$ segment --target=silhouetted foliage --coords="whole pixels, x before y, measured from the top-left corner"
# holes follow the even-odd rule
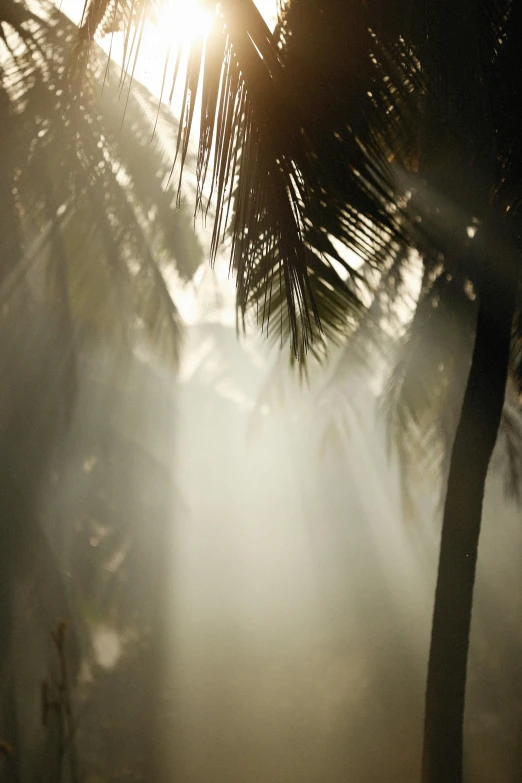
[[[160,111],[155,149],[149,144],[158,105],[145,89],[135,84],[126,100],[119,100],[119,75],[100,52],[92,52],[88,73],[71,70],[77,30],[51,3],[25,4],[6,0],[0,7],[0,114],[0,208],[4,227],[0,241],[0,316],[2,387],[0,394],[0,538],[0,581],[3,587],[0,602],[0,738],[10,750],[1,772],[10,780],[59,780],[64,768],[63,732],[57,724],[40,727],[40,685],[56,681],[58,663],[50,631],[60,622],[67,622],[71,697],[82,702],[86,695],[77,690],[76,681],[91,654],[93,628],[114,622],[115,607],[126,634],[157,635],[158,585],[150,580],[151,562],[144,553],[153,549],[160,579],[161,533],[151,538],[148,526],[161,515],[143,481],[154,481],[156,464],[141,465],[144,445],[118,441],[118,433],[110,429],[111,411],[125,409],[109,392],[99,395],[95,411],[82,401],[94,387],[83,367],[102,364],[113,390],[128,380],[129,366],[148,374],[148,363],[159,360],[174,368],[180,350],[181,324],[169,287],[173,281],[189,281],[202,260],[202,251],[193,232],[191,214],[172,208],[176,194],[163,186],[173,150],[173,127],[169,114]],[[100,460],[99,482],[80,493],[82,506],[78,507],[77,474],[88,476],[82,464],[93,457]],[[92,527],[108,526],[111,550],[100,563],[93,559]],[[128,561],[126,578],[109,570],[102,580],[107,559],[115,563],[123,552]],[[158,653],[150,642],[140,664],[143,672],[152,669]],[[78,430],[78,406],[82,404],[89,436]],[[68,583],[69,567],[77,572],[74,590]],[[121,755],[114,759],[115,770],[129,762]],[[77,562],[69,561],[72,535]],[[134,547],[141,547],[143,560],[133,558]],[[112,358],[108,364],[97,357],[104,351]],[[120,126],[125,106],[128,125]],[[77,522],[68,515],[76,507]],[[51,519],[46,510],[52,496]]]

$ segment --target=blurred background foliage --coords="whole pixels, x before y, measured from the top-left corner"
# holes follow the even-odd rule
[[[128,768],[132,779],[144,779],[151,754],[139,738],[150,736],[158,651],[158,632],[167,510],[173,493],[168,446],[172,416],[165,421],[165,410],[172,402],[172,372],[178,362],[182,337],[181,320],[168,287],[174,279],[182,285],[192,279],[204,256],[185,207],[171,208],[177,194],[163,184],[172,161],[174,128],[169,112],[159,111],[154,144],[151,138],[158,102],[138,83],[121,96],[120,71],[109,64],[104,54],[92,49],[87,73],[73,67],[77,29],[53,4],[6,2],[1,4],[0,122],[0,212],[2,216],[0,302],[2,390],[0,394],[1,510],[0,737],[4,745],[0,775],[7,780],[59,780],[77,776],[69,762],[78,742],[83,749],[81,769],[108,780]],[[65,647],[70,676],[66,689],[74,692],[74,731],[65,720],[60,656],[50,633],[63,621],[68,625]],[[132,698],[136,706],[131,724],[126,719]],[[110,703],[116,711],[112,717],[101,715]]]

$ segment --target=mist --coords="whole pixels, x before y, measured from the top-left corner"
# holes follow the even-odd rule
[[[13,783],[100,783],[117,780],[162,783],[417,783],[421,764],[425,686],[445,484],[444,467],[419,462],[417,473],[404,464],[390,434],[383,405],[385,359],[348,362],[349,369],[337,377],[336,367],[347,360],[340,345],[305,378],[291,360],[290,344],[267,339],[253,322],[237,329],[234,281],[228,276],[227,246],[209,268],[209,228],[191,218],[196,197],[194,152],[187,157],[189,173],[178,200],[175,181],[166,186],[175,151],[175,120],[138,81],[131,88],[123,117],[118,69],[97,49],[93,80],[67,103],[63,79],[75,28],[53,4],[32,2],[26,17],[8,18],[0,84],[0,139],[6,151],[0,166],[0,215],[5,228],[0,239],[0,372],[0,780]],[[505,494],[505,452],[500,438],[488,477],[472,623],[465,720],[467,783],[519,783],[522,770],[522,534],[519,505]],[[45,68],[32,52],[19,30],[36,28]],[[27,86],[17,93],[16,68],[21,67]]]

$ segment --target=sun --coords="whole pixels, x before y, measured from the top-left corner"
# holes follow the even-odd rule
[[[214,19],[213,14],[198,0],[164,0],[157,16],[157,32],[161,38],[170,44],[186,45],[206,38],[210,32]]]

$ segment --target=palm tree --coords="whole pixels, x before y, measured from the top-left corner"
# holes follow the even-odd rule
[[[411,25],[411,48],[417,60],[408,66],[410,80],[417,79],[422,114],[416,124],[419,134],[417,176],[402,172],[411,191],[409,210],[425,228],[413,246],[421,253],[430,297],[435,297],[434,281],[447,290],[443,298],[426,302],[450,309],[466,340],[466,327],[473,315],[466,301],[466,291],[478,294],[474,350],[460,420],[454,442],[448,478],[427,687],[423,778],[430,781],[460,781],[462,773],[462,733],[467,655],[475,568],[486,472],[496,439],[503,405],[513,318],[517,299],[516,218],[517,191],[510,181],[517,169],[513,126],[503,94],[506,84],[511,84],[516,65],[513,40],[517,29],[514,8],[498,9],[498,18],[489,9],[466,16],[466,9],[458,6],[454,22],[455,40],[447,37],[448,12],[428,7],[426,17],[417,20],[429,27],[429,41],[423,28],[415,30],[415,12],[407,20],[398,13],[386,29],[377,18],[364,20],[375,36],[374,50],[379,48],[379,35],[389,57],[389,33],[397,23]],[[431,125],[454,136],[450,145],[456,145],[457,157],[449,144],[430,142]],[[448,156],[444,166],[432,163],[434,153]],[[466,229],[479,223],[477,235],[471,242]],[[332,29],[341,29],[339,18],[328,20]],[[301,45],[292,27],[292,46]],[[380,82],[376,78],[370,92],[375,96]],[[472,104],[479,93],[486,106]],[[314,35],[321,29],[319,17],[315,19]],[[397,27],[407,41],[407,27]],[[385,70],[387,82],[393,78],[393,71]],[[475,54],[480,44],[483,63]],[[464,54],[465,43],[475,49]],[[437,122],[437,106],[444,124]],[[328,57],[334,57],[330,40]],[[466,62],[459,72],[456,64]],[[473,92],[473,83],[482,85]],[[485,53],[489,39],[491,49]]]
[[[517,63],[505,39],[505,48],[497,58],[492,44],[490,57],[495,66],[484,69],[493,86],[485,99],[488,112],[495,110],[490,128],[477,107],[466,116],[452,113],[448,123],[453,131],[474,140],[468,165],[462,149],[457,160],[449,158],[449,165],[433,170],[429,163],[423,167],[423,157],[433,152],[425,140],[419,163],[420,183],[408,176],[420,200],[424,184],[425,202],[417,204],[418,216],[427,227],[426,236],[433,243],[431,248],[421,248],[424,270],[424,291],[410,331],[421,346],[418,325],[430,310],[432,330],[435,322],[446,329],[455,321],[451,354],[465,372],[468,366],[471,326],[476,318],[474,351],[457,434],[450,425],[450,441],[454,439],[448,478],[427,687],[424,762],[424,779],[431,781],[460,781],[462,773],[462,734],[467,656],[475,567],[486,472],[497,435],[504,398],[513,317],[515,309],[518,273],[516,262],[516,189],[508,183],[517,166],[507,104],[497,99],[503,93],[498,81],[509,83]],[[410,384],[401,388],[402,408],[411,408],[412,391],[426,380],[411,351],[405,353]],[[453,22],[438,17],[435,8],[430,15],[430,47],[444,51],[445,26]],[[458,94],[458,74],[444,85],[449,105],[466,107],[474,90],[468,82],[469,95]],[[481,31],[474,26],[481,20],[466,18],[466,31],[459,47],[473,36],[484,46],[486,27]],[[512,9],[499,13],[507,40],[516,33],[515,17],[505,18]],[[475,228],[474,217],[482,225],[473,241],[467,236],[466,228]],[[466,70],[472,69],[477,56],[468,51]],[[479,180],[488,173],[486,155],[490,156],[490,180],[483,185]],[[482,85],[486,78],[481,70],[475,77]],[[461,52],[444,52],[450,64],[452,54],[463,56]],[[439,370],[439,361],[432,368],[431,377]],[[459,381],[451,392],[459,397]],[[478,317],[474,303],[476,293],[479,301]],[[466,121],[474,121],[471,128],[462,127]],[[423,363],[435,357],[423,354]],[[474,93],[484,95],[484,85]],[[456,20],[455,30],[464,22]]]
[[[349,285],[341,286],[319,254],[331,251],[328,234],[342,240],[382,273],[415,250],[421,257],[428,290],[441,275],[454,277],[462,298],[477,298],[475,339],[462,410],[453,445],[448,477],[427,686],[423,776],[426,781],[462,781],[462,731],[469,629],[485,479],[502,414],[518,285],[518,223],[519,127],[510,110],[514,96],[519,95],[517,37],[520,13],[513,3],[427,5],[368,3],[354,8],[331,2],[289,2],[283,14],[277,47],[248,1],[238,4],[222,3],[222,16],[229,38],[224,40],[221,20],[207,44],[206,59],[218,52],[226,89],[218,104],[217,77],[205,67],[199,169],[203,180],[216,122],[219,140],[215,179],[220,216],[224,182],[234,182],[234,162],[238,143],[242,152],[232,229],[232,253],[237,272],[239,306],[258,301],[265,327],[269,317],[292,336],[294,346],[306,346],[316,330],[309,312],[333,331],[349,329],[355,312],[357,277],[351,273]],[[187,84],[195,85],[203,55],[195,53]],[[222,227],[218,218],[215,231],[216,243]],[[472,239],[467,228],[478,227]],[[190,119],[190,101],[184,119]]]
[[[68,67],[77,29],[50,3],[29,7],[7,0],[0,5],[0,116],[0,206],[6,227],[0,239],[0,316],[2,387],[0,394],[0,534],[0,580],[3,588],[0,603],[0,739],[15,750],[4,770],[11,781],[27,779],[43,768],[51,780],[55,763],[41,758],[41,747],[24,740],[39,719],[32,677],[46,677],[56,658],[49,650],[49,632],[59,619],[70,622],[69,649],[73,676],[85,651],[85,620],[69,590],[58,554],[59,544],[45,528],[45,496],[49,489],[49,474],[63,456],[76,424],[79,388],[86,385],[84,364],[103,345],[118,356],[121,366],[153,356],[175,367],[181,339],[181,322],[167,283],[170,274],[189,281],[202,260],[202,250],[193,233],[191,216],[182,208],[173,213],[174,192],[161,186],[175,142],[172,121],[142,86],[134,85],[125,106],[129,123],[119,133],[125,101],[119,101],[119,72],[107,66],[107,57],[93,51],[89,78],[72,80]],[[150,137],[157,114],[156,147],[151,150]],[[28,644],[28,625],[34,637]],[[130,454],[128,442],[120,450]]]
[[[521,12],[511,0],[483,3],[427,4],[370,2],[354,7],[328,0],[293,0],[285,7],[276,39],[269,33],[251,0],[222,2],[206,46],[194,45],[189,54],[178,144],[182,167],[186,159],[200,76],[202,100],[197,166],[202,201],[212,148],[216,148],[210,180],[217,199],[212,252],[214,257],[228,216],[227,193],[235,193],[230,245],[238,282],[238,304],[241,314],[254,303],[265,330],[289,335],[296,354],[320,343],[323,328],[332,339],[353,331],[377,280],[392,280],[415,250],[422,262],[425,296],[435,296],[432,285],[444,276],[456,281],[448,289],[476,302],[474,349],[449,469],[428,676],[423,776],[430,783],[462,780],[462,731],[468,642],[484,483],[502,413],[518,284],[519,126],[510,109],[519,93],[517,36]],[[364,259],[363,273],[356,273],[334,249],[330,237],[337,238]],[[93,2],[86,12],[90,33],[109,11],[109,2]],[[478,227],[472,240],[466,229]]]

